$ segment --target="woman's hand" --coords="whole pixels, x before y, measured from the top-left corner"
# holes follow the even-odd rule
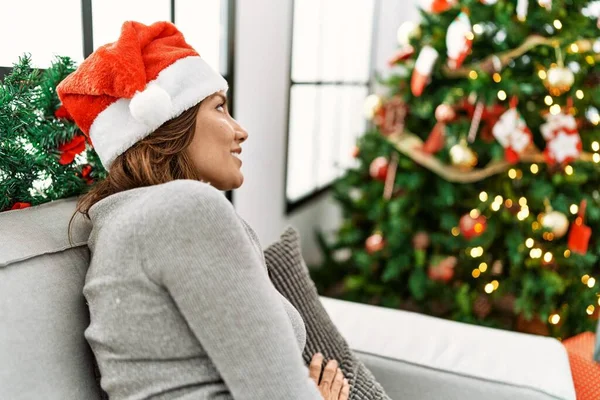
[[[317,352],[312,359],[309,368],[309,375],[317,385],[320,392],[324,400],[348,400],[349,396],[349,385],[348,381],[343,375],[342,371],[338,368],[338,364],[336,360],[330,360],[325,367],[321,380],[319,381],[322,369],[323,355]]]

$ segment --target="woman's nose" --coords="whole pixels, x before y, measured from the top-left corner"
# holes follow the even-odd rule
[[[248,138],[248,134],[246,130],[240,126],[237,131],[236,134],[240,143],[242,143]]]

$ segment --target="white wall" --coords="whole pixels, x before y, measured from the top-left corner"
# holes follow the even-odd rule
[[[256,231],[264,248],[276,240],[287,225],[292,225],[300,232],[304,257],[308,264],[320,261],[320,255],[314,239],[314,229],[318,227],[327,230],[336,230],[341,221],[341,212],[337,205],[327,193],[302,206],[289,215],[285,216],[285,191],[284,184],[290,61],[292,0],[237,0],[235,59],[235,117],[249,132],[248,140],[243,144],[242,168],[245,178],[243,186],[235,191],[233,200],[236,210]],[[375,64],[378,70],[385,69],[387,61],[396,49],[396,30],[403,21],[418,18],[413,4],[404,0],[379,0]],[[341,9],[340,18],[344,17]]]

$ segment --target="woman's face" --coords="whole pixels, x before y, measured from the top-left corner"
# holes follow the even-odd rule
[[[221,91],[214,94],[205,99],[200,105],[196,120],[194,137],[187,150],[197,171],[203,180],[208,182],[214,187],[220,190],[229,190],[238,188],[242,185],[244,177],[241,171],[242,162],[239,157],[241,150],[240,144],[247,139],[248,134],[229,113],[226,102],[225,94]]]

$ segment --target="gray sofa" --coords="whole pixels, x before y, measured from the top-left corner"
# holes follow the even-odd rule
[[[75,208],[76,198],[69,198],[25,209],[0,213],[0,400],[45,399],[49,400],[100,399],[100,391],[95,379],[93,356],[82,333],[90,321],[82,289],[90,256],[86,243],[91,225],[78,215],[73,230],[73,247],[68,243],[67,224]],[[562,345],[554,339],[486,328],[443,320],[413,313],[354,303],[322,297],[321,301],[350,346],[365,363],[393,399],[576,399],[567,356]]]

